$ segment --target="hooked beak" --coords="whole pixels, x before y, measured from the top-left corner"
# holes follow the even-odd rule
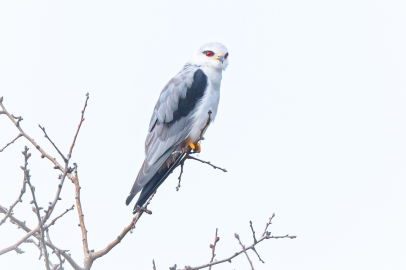
[[[222,64],[224,60],[224,58],[222,54],[221,54],[217,56],[217,60],[221,61]]]

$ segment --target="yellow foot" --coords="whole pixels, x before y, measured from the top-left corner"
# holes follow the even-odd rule
[[[196,147],[195,152],[200,153],[201,151],[201,147],[199,143],[197,141],[195,144],[195,149]]]
[[[197,142],[193,143],[189,143],[188,145],[190,148],[191,149],[195,151],[196,153],[200,153],[201,151],[201,147],[199,143]]]

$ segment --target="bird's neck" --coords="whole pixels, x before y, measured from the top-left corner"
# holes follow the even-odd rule
[[[220,88],[221,81],[222,77],[222,69],[218,69],[213,67],[207,66],[202,66],[199,68],[201,68],[208,78],[210,81],[211,86],[212,84],[213,89],[219,90]]]

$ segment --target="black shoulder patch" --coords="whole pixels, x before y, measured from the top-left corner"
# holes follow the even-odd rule
[[[173,114],[173,119],[168,124],[172,123],[178,120],[182,117],[187,116],[195,107],[197,103],[203,96],[205,92],[207,85],[207,77],[201,69],[198,69],[194,74],[194,78],[191,87],[187,89],[186,96],[187,97],[179,99],[178,108]]]

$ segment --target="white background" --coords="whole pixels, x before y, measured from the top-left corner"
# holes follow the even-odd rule
[[[269,217],[275,212],[276,216],[270,229],[274,235],[295,234],[298,239],[268,240],[256,248],[267,264],[260,263],[254,253],[249,253],[255,269],[405,269],[406,187],[406,105],[406,1],[277,1],[268,1],[73,1],[1,1],[0,6],[0,96],[4,96],[4,104],[11,113],[23,116],[22,127],[48,152],[60,159],[37,125],[42,125],[64,153],[68,151],[78,124],[86,92],[90,92],[89,106],[71,161],[78,163],[82,194],[82,201],[91,249],[99,250],[111,242],[132,219],[132,207],[126,207],[124,203],[143,160],[143,146],[152,110],[162,88],[183,66],[198,46],[215,40],[226,45],[230,51],[229,66],[223,75],[220,106],[216,121],[207,132],[200,157],[228,169],[225,173],[192,161],[187,162],[180,191],[176,192],[178,170],[162,185],[150,206],[153,216],[143,216],[134,233],[126,237],[111,253],[95,262],[94,269],[152,269],[153,258],[159,270],[178,264],[195,266],[209,262],[216,227],[221,238],[216,251],[218,260],[227,257],[241,248],[233,235],[236,231],[247,246],[252,242],[249,220],[253,221],[256,232],[261,233]],[[23,146],[29,145],[32,155],[29,166],[40,204],[44,206],[52,200],[58,184],[57,172],[25,139],[21,138],[0,154],[0,204],[9,207],[17,197],[22,184]],[[76,212],[71,212],[51,229],[54,243],[64,249],[69,249],[78,263],[82,263],[81,235]],[[22,244],[23,256],[10,252],[0,257],[0,269],[45,269],[34,245]],[[29,204],[32,196],[27,192],[15,210],[15,217],[25,220],[31,228],[36,227],[36,217]],[[0,227],[0,249],[12,244],[24,235],[8,222]],[[4,115],[0,117],[0,148],[19,134],[17,130]],[[74,186],[68,180],[54,214],[60,214],[74,203]],[[212,269],[251,269],[245,257]]]

